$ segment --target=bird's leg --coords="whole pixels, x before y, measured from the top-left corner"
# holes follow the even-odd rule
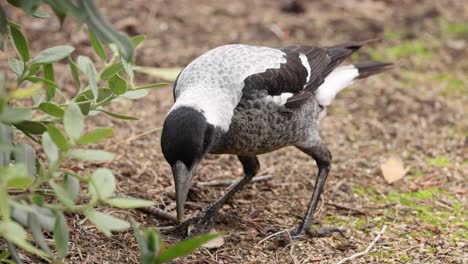
[[[297,147],[302,151],[313,158],[316,162],[318,167],[318,173],[312,196],[308,207],[307,212],[303,220],[299,226],[292,231],[292,236],[298,236],[306,233],[310,234],[314,236],[328,236],[332,233],[337,232],[341,232],[341,230],[336,228],[329,228],[317,230],[309,230],[312,223],[314,214],[322,192],[325,183],[330,170],[331,162],[332,157],[330,152],[324,144],[320,143],[312,147]]]
[[[213,225],[219,210],[228,200],[255,176],[260,166],[257,156],[237,156],[243,167],[244,172],[244,176],[227,190],[227,192],[214,203],[206,208],[201,216],[198,221],[193,228],[189,233],[189,238],[195,235],[199,235],[209,231]]]

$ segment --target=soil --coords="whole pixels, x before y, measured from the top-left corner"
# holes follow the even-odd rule
[[[277,231],[294,227],[302,218],[310,198],[316,175],[315,162],[295,148],[286,148],[260,156],[261,168],[259,175],[272,175],[270,180],[257,182],[247,186],[224,207],[216,228],[224,233],[225,244],[217,249],[203,249],[173,263],[335,263],[344,258],[364,250],[384,225],[389,226],[380,241],[363,257],[356,259],[352,263],[468,263],[467,205],[468,178],[468,95],[468,3],[464,1],[367,0],[333,1],[300,1],[300,8],[286,5],[294,1],[160,0],[151,1],[136,0],[132,1],[97,1],[102,11],[117,28],[131,35],[144,34],[148,38],[137,52],[137,65],[157,67],[182,67],[207,50],[228,43],[240,43],[270,46],[281,46],[293,44],[330,45],[342,42],[380,37],[383,41],[364,48],[353,60],[391,60],[397,65],[393,71],[360,81],[339,95],[321,123],[321,136],[333,155],[333,164],[316,217],[319,226],[338,226],[345,230],[346,238],[336,235],[326,238],[279,239],[275,236],[265,241],[261,240]],[[105,165],[118,177],[118,194],[155,200],[160,209],[175,213],[174,192],[171,172],[160,151],[160,128],[167,112],[173,102],[171,86],[152,91],[146,98],[135,101],[121,101],[111,107],[118,112],[139,117],[138,121],[129,122],[100,116],[92,117],[88,129],[95,127],[114,127],[115,137],[97,146],[118,154],[113,161]],[[71,230],[70,249],[66,261],[70,263],[139,263],[138,247],[131,232],[118,234],[106,239],[83,215],[70,215],[66,219]],[[68,18],[62,31],[56,19],[41,20],[28,17],[21,12],[10,10],[9,16],[24,25],[33,54],[47,47],[67,43],[77,48],[74,54],[92,55],[85,29],[80,29]],[[243,172],[235,156],[211,155],[203,161],[195,178],[197,182],[239,178]],[[192,188],[187,205],[187,215],[197,215],[207,205],[222,194],[226,187],[202,187],[198,185]],[[404,178],[392,184],[385,182],[379,165],[391,155],[397,155],[403,159],[407,172]],[[140,211],[126,211],[103,207],[103,211],[125,218],[133,217],[145,227],[155,227],[163,230],[172,224]],[[56,75],[64,90],[69,92],[73,89],[67,67],[58,66]],[[134,82],[143,84],[162,80],[138,74]],[[172,244],[178,239],[166,233],[163,239]],[[36,258],[22,254],[25,262],[38,263]],[[100,165],[78,164],[85,169],[93,169]],[[3,70],[7,66],[3,57],[0,63]],[[155,131],[141,137],[144,131]]]

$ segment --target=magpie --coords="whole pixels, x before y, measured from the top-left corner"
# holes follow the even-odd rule
[[[260,166],[257,155],[269,152],[292,145],[314,159],[318,167],[318,174],[306,214],[300,224],[290,232],[294,236],[300,236],[310,229],[314,213],[330,169],[332,156],[330,152],[322,142],[319,133],[319,121],[326,113],[327,108],[338,93],[356,80],[391,69],[392,63],[368,62],[339,66],[341,62],[363,46],[373,40],[359,42],[350,42],[338,45],[325,47],[307,46],[291,46],[276,48],[238,44],[224,45],[208,51],[192,61],[180,73],[175,81],[173,89],[174,103],[165,120],[161,136],[161,146],[164,157],[171,167],[175,185],[177,219],[182,222],[184,214],[184,206],[194,172],[206,154],[236,154],[243,168],[244,176],[229,188],[224,195],[205,209],[201,215],[195,218],[195,224],[188,236],[207,232],[213,225],[218,211],[228,200],[254,177],[259,170]]]

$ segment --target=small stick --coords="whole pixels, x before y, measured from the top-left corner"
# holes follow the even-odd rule
[[[290,246],[291,246],[290,249],[289,254],[292,259],[294,264],[298,264],[298,260],[296,258],[293,254],[293,250],[294,244],[291,236],[289,231],[287,231],[288,236],[291,243]]]
[[[289,230],[288,229],[280,231],[268,236],[257,243],[260,244],[273,237],[283,233],[288,232],[289,234]]]
[[[366,213],[356,209],[332,203],[326,202],[325,205],[327,205],[335,207],[337,209],[345,210],[349,211],[354,212],[357,214],[362,215],[367,215]]]
[[[350,261],[362,256],[363,256],[369,253],[369,252],[374,246],[378,241],[386,230],[387,226],[388,225],[384,225],[380,232],[378,234],[374,239],[368,246],[364,251],[357,253],[349,257],[343,259],[336,264],[342,264],[348,261]]]
[[[125,141],[127,144],[136,139],[143,137],[152,133],[157,132],[163,129],[161,128],[163,127],[157,127],[152,129],[151,129],[135,135],[125,140]]]
[[[225,186],[229,186],[238,181],[236,180],[212,180],[214,181],[202,182],[198,182],[197,181],[196,186],[203,187],[210,187]],[[250,181],[253,182],[257,182],[264,181],[268,180],[272,178],[272,175],[266,175],[262,176],[255,177]]]
[[[165,211],[155,207],[144,207],[138,209],[146,213],[151,214],[161,219],[168,220],[174,223],[178,223],[178,219],[173,215]]]

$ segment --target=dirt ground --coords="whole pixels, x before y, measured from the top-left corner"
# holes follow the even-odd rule
[[[131,35],[144,34],[148,38],[137,54],[137,65],[160,67],[182,67],[208,49],[227,43],[241,43],[274,46],[295,44],[328,45],[349,41],[381,37],[384,41],[363,49],[353,60],[375,59],[395,62],[397,67],[391,72],[360,81],[339,95],[321,124],[321,136],[333,154],[333,165],[316,218],[322,226],[337,226],[345,229],[347,237],[306,238],[279,243],[274,238],[261,241],[274,230],[283,230],[296,226],[305,212],[315,180],[316,166],[312,160],[294,148],[287,148],[260,156],[262,168],[259,175],[273,175],[272,179],[249,185],[223,208],[223,215],[215,227],[224,233],[225,244],[218,249],[204,249],[175,263],[335,263],[344,258],[364,250],[384,225],[388,226],[379,243],[366,255],[352,263],[468,263],[468,215],[467,211],[468,133],[468,3],[464,1],[391,1],[350,0],[346,1],[303,1],[304,13],[281,11],[282,1],[245,0],[241,1],[189,0],[129,1],[97,1],[102,10],[119,29]],[[131,123],[100,117],[92,117],[92,126],[113,126],[116,136],[101,146],[117,154],[117,158],[108,164],[118,178],[118,194],[154,199],[160,208],[174,213],[174,190],[170,170],[161,153],[159,130],[142,137],[138,134],[161,127],[166,113],[173,102],[171,87],[151,91],[150,95],[139,101],[123,101],[112,107],[122,113],[136,116],[140,119]],[[71,228],[69,263],[139,263],[138,248],[131,232],[104,238],[82,215],[68,215],[68,223]],[[19,12],[11,15],[24,25],[34,54],[45,47],[67,43],[77,47],[75,54],[91,54],[86,33],[68,20],[62,32],[56,20],[32,20]],[[195,179],[200,182],[239,178],[242,172],[237,160],[233,155],[208,156],[202,164]],[[189,214],[195,215],[224,191],[226,187],[198,187],[193,187],[187,205]],[[393,154],[402,158],[408,171],[402,180],[389,185],[380,174],[380,163]],[[109,208],[101,209],[123,217],[135,217],[143,226],[164,229],[169,223],[139,211],[121,211]],[[67,68],[57,67],[65,72],[61,77],[64,90],[71,89]],[[135,81],[142,84],[159,80],[138,74]],[[165,234],[164,239],[172,243],[175,238]],[[35,263],[34,259],[24,256],[25,262]]]

